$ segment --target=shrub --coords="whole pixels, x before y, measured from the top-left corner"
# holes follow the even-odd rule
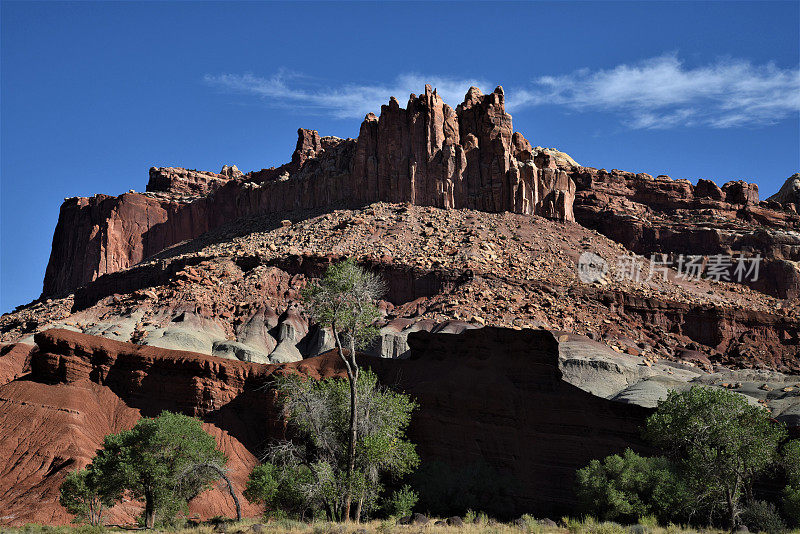
[[[60,487],[59,503],[70,513],[75,515],[73,522],[78,523],[86,520],[92,525],[101,525],[104,509],[113,506],[115,500],[121,496],[121,491],[114,479],[90,465],[89,468],[77,470],[69,473]]]
[[[783,449],[782,458],[782,462],[786,471],[787,477],[791,484],[800,485],[800,438],[787,442]]]
[[[387,500],[385,507],[389,516],[405,517],[410,515],[419,498],[417,493],[411,489],[409,485],[404,485],[403,487],[395,491]]]
[[[528,514],[523,514],[515,523],[526,532],[532,534],[540,534],[548,530],[541,522],[534,517]]]
[[[581,519],[562,518],[562,522],[567,529],[572,534],[628,534],[625,528],[618,523],[606,521],[597,521],[593,516],[587,516]]]
[[[744,509],[741,515],[742,522],[751,532],[765,532],[769,534],[778,534],[786,531],[786,526],[776,508],[773,504],[763,501],[753,501]]]
[[[578,496],[588,513],[595,515],[603,520],[614,520],[632,523],[648,516],[655,516],[665,523],[680,517],[685,490],[676,476],[672,463],[663,458],[654,458],[642,457],[628,449],[623,456],[613,455],[606,458],[602,461],[594,460],[586,467],[577,471],[576,476]]]
[[[265,507],[265,511],[269,513],[274,517],[305,517],[306,512],[314,512],[313,507],[309,507],[304,491],[305,486],[314,482],[312,473],[306,466],[297,465],[277,466],[271,463],[265,463],[255,467],[251,473],[244,494],[245,498],[252,503],[262,503]]]
[[[784,513],[794,527],[800,526],[800,487],[798,486],[787,485],[784,489],[783,494],[783,501],[782,501]]]
[[[792,525],[800,527],[800,440],[795,439],[789,442],[784,446],[783,455],[783,463],[789,483],[784,489],[782,502],[784,512]]]

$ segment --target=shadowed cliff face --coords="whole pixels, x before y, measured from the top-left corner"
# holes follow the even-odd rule
[[[628,447],[643,450],[640,430],[649,409],[604,400],[564,381],[558,365],[558,343],[552,332],[532,330],[519,331],[488,327],[480,330],[469,330],[457,335],[420,332],[408,336],[412,354],[409,360],[370,360],[369,364],[386,383],[411,395],[420,404],[410,431],[411,439],[417,444],[423,462],[439,461],[457,470],[481,463],[486,464],[511,484],[512,492],[509,512],[513,517],[523,513],[554,517],[575,511],[574,472],[592,459],[621,451]]]
[[[428,85],[420,96],[412,95],[404,110],[393,97],[378,117],[368,114],[355,141],[320,136],[316,131],[299,129],[297,147],[288,164],[243,175],[236,168],[226,166],[220,174],[173,168],[151,168],[147,193],[128,193],[116,197],[104,196],[67,199],[62,206],[43,286],[43,296],[66,294],[103,274],[125,269],[171,246],[238,219],[249,216],[339,205],[363,205],[378,201],[407,202],[417,205],[539,215],[562,221],[573,221],[572,206],[575,183],[542,152],[541,171],[533,157],[539,154],[521,134],[512,132],[511,116],[505,112],[503,90],[499,87],[487,96],[472,87],[455,111]]]
[[[283,435],[284,425],[275,406],[273,394],[263,387],[273,373],[295,372],[314,378],[342,375],[340,360],[333,352],[292,364],[264,365],[227,360],[186,352],[139,346],[63,330],[51,330],[36,336],[38,348],[32,355],[30,372],[25,378],[0,386],[0,401],[6,406],[0,418],[0,456],[4,463],[0,480],[0,508],[15,512],[3,522],[17,524],[32,521],[66,524],[70,517],[56,504],[58,487],[68,471],[89,461],[105,434],[131,427],[140,415],[152,416],[166,409],[201,417],[227,453],[237,491],[241,492],[250,469],[266,441]],[[489,328],[457,334],[411,333],[411,360],[388,360],[363,356],[360,363],[372,367],[387,385],[411,394],[419,403],[410,432],[424,461],[439,461],[456,466],[482,461],[503,475],[519,479],[512,503],[516,511],[555,514],[575,505],[572,484],[574,470],[594,458],[641,445],[637,430],[648,410],[599,398],[563,381],[558,366],[558,343],[551,332]],[[205,517],[233,511],[223,494],[214,492],[193,503],[193,510]],[[52,459],[44,464],[31,461],[37,451]],[[117,509],[118,518],[133,517],[135,510]],[[16,445],[24,438],[26,447]]]

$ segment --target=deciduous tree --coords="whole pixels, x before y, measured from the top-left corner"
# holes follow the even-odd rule
[[[358,436],[358,397],[356,385],[359,375],[359,368],[356,358],[356,350],[371,342],[378,333],[372,325],[379,315],[375,302],[384,293],[384,285],[380,277],[359,266],[350,258],[329,266],[321,281],[310,286],[304,294],[304,300],[308,309],[319,324],[332,330],[338,353],[345,365],[350,391],[350,409],[348,425],[349,429],[346,476],[345,481],[347,489],[344,501],[344,518],[349,519],[353,493],[355,462],[355,449]]]
[[[785,430],[782,425],[772,422],[768,412],[763,408],[749,404],[742,395],[720,389],[704,387],[694,387],[684,392],[673,391],[659,403],[655,414],[647,419],[645,435],[679,466],[681,476],[695,497],[695,503],[710,510],[724,509],[731,527],[739,523],[741,495],[753,479],[776,461],[778,448],[785,436]]]
[[[203,430],[200,421],[194,418],[164,411],[157,418],[143,418],[130,430],[106,436],[102,448],[92,462],[92,468],[111,476],[120,490],[128,490],[136,497],[145,500],[144,520],[146,528],[153,528],[157,520],[163,523],[173,518],[194,497],[220,476],[216,471],[207,469],[196,472],[190,477],[184,476],[188,469],[199,464],[225,465],[226,459],[223,453],[218,450],[214,438]]]

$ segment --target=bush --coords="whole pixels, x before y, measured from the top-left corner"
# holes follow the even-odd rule
[[[791,484],[800,486],[800,439],[790,440],[784,447],[782,455],[782,462],[786,471],[787,477]]]
[[[576,472],[577,493],[587,512],[607,521],[612,520],[634,523],[645,517],[654,516],[659,518],[663,524],[681,517],[682,503],[686,498],[685,490],[677,478],[672,464],[667,459],[642,457],[628,449],[623,456],[613,455],[606,458],[601,462],[594,459],[588,466]]]
[[[113,506],[115,500],[121,496],[121,491],[110,477],[90,465],[90,467],[68,473],[60,488],[59,503],[70,513],[76,515],[72,522],[77,523],[87,521],[92,525],[98,525],[102,524],[103,513],[106,508]]]
[[[385,507],[388,515],[398,517],[405,517],[410,515],[419,498],[417,493],[412,490],[410,486],[406,485],[395,491],[387,500]]]
[[[268,462],[255,467],[250,475],[244,494],[248,501],[255,503],[262,503],[265,507],[265,511],[276,517],[299,517],[304,518],[307,512],[314,513],[316,510],[308,504],[304,491],[304,486],[314,483],[313,475],[307,467],[299,465],[285,465],[279,466]]]
[[[471,509],[469,509],[465,514],[464,519],[465,520],[463,520],[465,524],[470,524],[474,523],[475,520],[477,516],[476,517],[476,512],[475,512]]]
[[[562,522],[567,529],[572,534],[628,534],[625,528],[618,523],[606,521],[597,521],[593,516],[587,516],[582,519],[578,520],[570,518],[562,518]]]
[[[784,488],[783,495],[783,499],[782,503],[784,512],[787,518],[794,527],[800,526],[800,486],[795,486],[789,485]]]
[[[752,501],[744,510],[741,515],[742,523],[752,532],[765,532],[769,534],[778,534],[786,531],[786,526],[776,508],[773,504],[763,501]]]
[[[784,512],[792,525],[800,527],[800,440],[795,439],[789,442],[784,446],[783,455],[783,463],[789,483],[784,489],[782,502]]]

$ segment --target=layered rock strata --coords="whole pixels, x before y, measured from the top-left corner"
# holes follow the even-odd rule
[[[727,182],[721,188],[711,181],[702,179],[695,186],[687,180],[674,180],[666,176],[653,177],[644,173],[577,167],[569,172],[577,187],[574,209],[577,221],[584,226],[595,229],[636,253],[648,256],[666,254],[676,266],[678,256],[700,255],[704,257],[704,273],[711,256],[721,255],[735,258],[725,273],[725,280],[740,282],[766,294],[785,299],[800,298],[800,217],[785,193],[786,202],[759,201],[758,185],[740,181]],[[737,256],[760,257],[758,276],[739,277],[735,272]],[[784,190],[791,190],[790,180]]]
[[[519,133],[512,130],[511,116],[506,113],[502,87],[487,95],[472,87],[455,111],[428,85],[422,95],[411,95],[405,110],[393,97],[378,116],[369,113],[363,122],[357,140],[320,137],[316,131],[299,129],[297,146],[290,162],[280,167],[240,175],[235,167],[226,167],[218,174],[174,168],[152,168],[146,193],[128,193],[115,197],[99,195],[89,198],[70,198],[62,204],[43,287],[43,296],[63,295],[104,274],[127,268],[167,248],[242,217],[347,204],[362,205],[379,200],[449,208],[473,208],[487,211],[535,214],[563,221],[573,221],[572,203],[576,187],[565,171],[556,166],[556,155],[534,147]]]

